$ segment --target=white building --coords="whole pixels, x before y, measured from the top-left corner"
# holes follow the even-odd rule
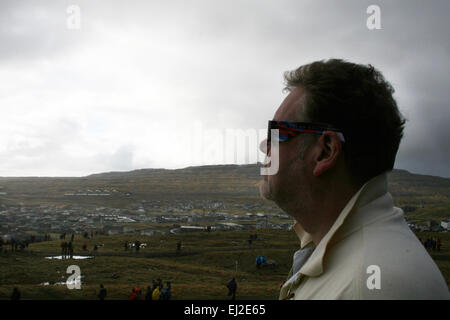
[[[180,229],[181,232],[193,232],[206,231],[207,227],[199,226],[181,226]]]
[[[219,226],[221,226],[226,229],[244,229],[244,226],[239,224],[228,222],[224,222],[226,223],[218,223]]]

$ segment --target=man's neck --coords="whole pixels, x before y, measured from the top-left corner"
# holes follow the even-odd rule
[[[295,218],[305,231],[309,233],[315,245],[317,246],[331,228],[342,211],[353,196],[358,190],[354,188],[346,188],[342,186],[337,186],[335,187],[327,188],[327,192],[323,194],[313,197],[312,202],[306,207],[299,208],[298,205],[293,204],[290,208],[286,208],[286,212]]]

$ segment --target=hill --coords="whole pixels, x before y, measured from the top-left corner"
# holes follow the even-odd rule
[[[252,203],[273,211],[275,207],[272,203],[260,198],[258,188],[261,177],[259,173],[260,164],[252,165],[219,165],[192,167],[181,169],[143,169],[126,172],[114,172],[95,174],[79,178],[67,177],[61,178],[39,177],[9,178],[0,177],[0,204],[17,205],[55,205],[62,206],[80,203],[121,208],[126,208],[137,202],[153,200],[218,200],[230,203]],[[450,218],[450,179],[446,178],[416,174],[403,170],[393,170],[389,175],[389,187],[397,206],[408,207],[407,214],[412,221],[423,222],[429,219],[443,219]]]

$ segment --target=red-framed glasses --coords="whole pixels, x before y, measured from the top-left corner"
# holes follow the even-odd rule
[[[294,122],[269,120],[268,125],[267,146],[269,146],[271,139],[271,129],[279,129],[278,140],[280,142],[285,142],[301,133],[306,133],[321,134],[326,131],[332,131],[336,132],[341,141],[345,144],[345,139],[343,134],[341,130],[331,125],[323,123]]]

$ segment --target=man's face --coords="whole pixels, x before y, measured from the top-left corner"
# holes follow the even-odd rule
[[[267,199],[275,201],[279,205],[292,199],[292,197],[298,197],[301,186],[305,183],[307,178],[306,173],[307,162],[303,160],[300,154],[302,147],[301,142],[305,135],[299,135],[296,137],[292,138],[285,142],[280,142],[278,150],[279,156],[279,171],[274,175],[264,175],[260,185],[260,192],[261,196]],[[293,90],[284,100],[276,112],[274,116],[273,120],[299,122],[307,120],[304,115],[305,92],[303,88],[299,87]],[[264,152],[266,141],[261,142],[261,150]],[[276,150],[270,150],[269,146],[268,155],[278,151]]]

